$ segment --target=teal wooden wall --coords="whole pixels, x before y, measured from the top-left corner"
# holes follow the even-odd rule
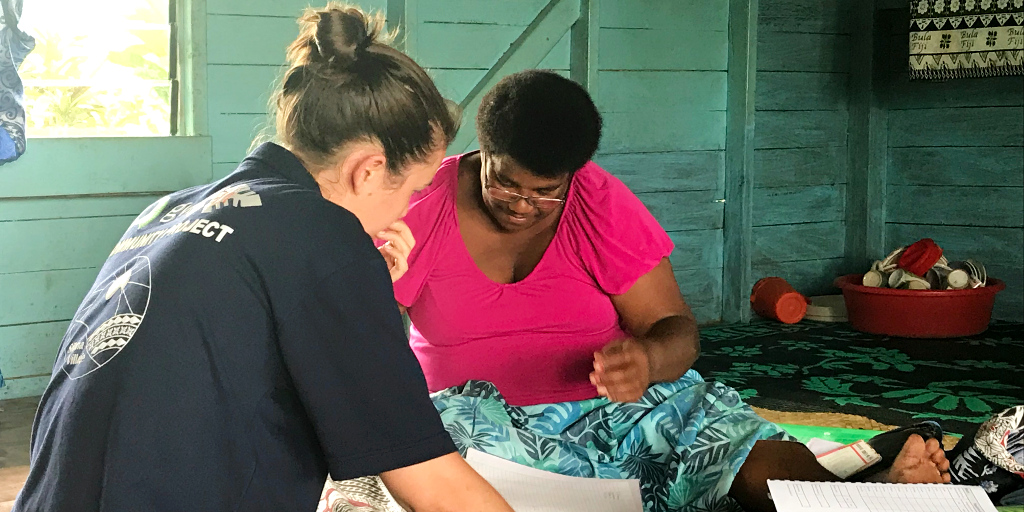
[[[828,292],[844,261],[848,148],[847,141],[849,90],[850,2],[843,0],[759,0],[756,91],[754,185],[752,205],[753,243],[751,258],[753,280],[768,276],[782,276],[800,291],[808,295]]]
[[[644,202],[677,244],[671,258],[681,290],[701,322],[713,322],[722,319],[723,217],[724,203],[729,7],[727,2],[635,0],[601,0],[596,102],[604,117],[605,133],[596,162],[623,180]]]
[[[475,86],[498,61],[547,4],[549,0],[520,0],[516,2],[505,2],[498,0],[411,0],[406,2],[408,21],[404,37],[400,37],[407,52],[415,58],[420,65],[427,69],[444,96],[455,101],[462,101],[469,96]],[[539,56],[538,68],[555,70],[567,77],[569,73],[569,31],[551,36],[554,46],[548,53]],[[470,147],[476,148],[475,137],[470,137]],[[452,152],[460,152],[468,148],[452,147]],[[466,131],[471,132],[473,128],[471,123]]]
[[[885,11],[885,18],[893,21],[881,27],[888,34],[881,55],[885,68],[878,88],[887,110],[887,169],[885,241],[890,247],[910,243],[922,237],[932,237],[952,259],[974,257],[986,264],[990,275],[1007,281],[1007,289],[998,296],[994,316],[999,319],[1024,321],[1024,166],[1024,77],[1007,77],[953,80],[941,82],[910,81],[906,72],[907,14],[901,10]]]

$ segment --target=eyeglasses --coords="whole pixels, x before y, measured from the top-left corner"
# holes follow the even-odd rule
[[[525,201],[531,206],[542,211],[550,211],[556,209],[566,201],[562,199],[539,197],[528,197],[494,186],[488,186],[485,190],[493,199],[504,202],[512,203],[521,200]]]

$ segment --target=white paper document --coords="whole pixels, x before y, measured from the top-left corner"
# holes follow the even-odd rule
[[[816,457],[842,447],[846,445],[842,443],[816,438],[810,438],[806,444],[807,447]]]
[[[466,461],[499,492],[516,512],[643,512],[642,500],[638,480],[619,480],[572,477],[535,469],[471,449],[467,453]]]
[[[982,488],[977,486],[943,485],[836,482],[807,482],[768,480],[770,492],[778,512],[997,512]]]

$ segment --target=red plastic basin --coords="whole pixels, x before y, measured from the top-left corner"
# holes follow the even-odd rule
[[[843,293],[849,321],[854,329],[868,333],[911,338],[939,338],[969,336],[984,332],[989,324],[996,294],[1005,288],[1005,283],[998,279],[988,278],[986,287],[961,290],[912,290],[866,287],[861,284],[862,274],[852,274],[837,278],[834,283]]]

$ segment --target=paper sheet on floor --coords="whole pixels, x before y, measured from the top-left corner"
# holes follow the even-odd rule
[[[805,482],[768,480],[770,493],[778,512],[993,512],[997,511],[982,488],[977,486],[910,484],[859,483],[849,482]]]
[[[572,477],[535,469],[470,449],[467,454],[466,461],[499,492],[516,512],[545,512],[555,510],[562,512],[643,512],[639,480],[621,480]]]
[[[818,438],[810,438],[806,444],[808,448],[816,457],[844,446],[845,444]]]

